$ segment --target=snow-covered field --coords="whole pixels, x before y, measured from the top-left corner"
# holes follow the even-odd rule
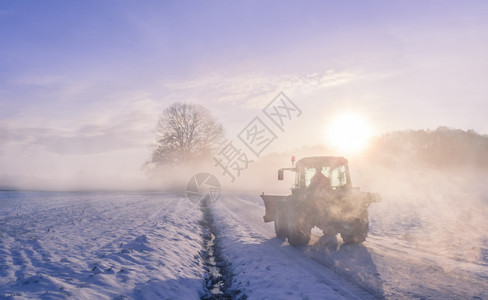
[[[205,236],[210,228],[216,236],[218,265],[227,272],[227,294],[240,299],[488,299],[488,242],[485,224],[477,219],[478,229],[477,239],[468,247],[459,247],[461,239],[457,238],[449,244],[442,233],[437,240],[430,229],[428,241],[411,228],[413,219],[402,213],[385,221],[381,204],[370,210],[371,230],[367,241],[362,245],[343,244],[340,238],[325,238],[316,228],[309,246],[295,248],[275,237],[273,223],[263,224],[264,207],[256,195],[224,195],[211,209],[205,220],[202,211],[185,199],[171,194],[159,193],[72,193],[0,192],[0,299],[65,299],[210,299],[207,284]]]
[[[85,299],[143,298],[148,299],[199,299],[204,293],[204,274],[200,252],[202,242],[200,222],[202,213],[185,199],[171,195],[152,193],[143,194],[89,193],[66,193],[0,192],[0,299],[10,298],[19,299],[39,298],[46,299],[74,298]]]

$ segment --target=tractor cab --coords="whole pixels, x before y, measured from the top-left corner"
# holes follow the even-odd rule
[[[314,177],[320,176],[322,179],[327,181],[327,186],[332,190],[351,190],[351,183],[347,158],[342,157],[328,156],[319,156],[315,157],[308,157],[300,159],[293,168],[283,168],[278,170],[278,180],[284,180],[284,171],[291,171],[295,173],[295,182],[292,188],[292,191],[297,190],[307,189],[313,186]],[[318,171],[322,174],[317,174]]]

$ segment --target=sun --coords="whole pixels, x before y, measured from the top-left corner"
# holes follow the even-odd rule
[[[364,149],[372,136],[372,128],[370,124],[361,114],[349,112],[338,115],[331,120],[327,126],[326,136],[327,144],[340,151],[346,153],[357,153]]]

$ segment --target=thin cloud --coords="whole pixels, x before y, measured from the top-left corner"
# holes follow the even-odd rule
[[[64,75],[39,75],[31,74],[11,80],[10,84],[16,86],[21,86],[23,89],[28,88],[28,89],[32,88],[36,90],[40,90],[47,94],[51,99],[66,102],[77,100],[77,97],[84,95],[97,88],[98,83],[90,79],[75,78]]]
[[[24,114],[20,116],[14,116],[7,120],[0,120],[0,186],[39,189],[75,189],[92,188],[109,189],[142,188],[149,187],[152,183],[146,182],[144,174],[140,169],[143,162],[149,154],[148,143],[153,138],[152,131],[157,118],[159,104],[140,92],[137,97],[133,95],[115,103],[97,103],[96,110],[90,109],[89,113],[73,116],[66,115],[57,119],[50,119],[38,115]]]
[[[329,70],[322,73],[315,73],[303,75],[278,75],[246,74],[234,76],[214,73],[206,76],[185,81],[162,81],[162,87],[169,92],[168,97],[175,99],[203,99],[207,102],[220,103],[229,103],[241,106],[247,108],[259,108],[266,104],[276,94],[281,91],[285,91],[288,94],[309,94],[321,89],[325,89],[347,84],[360,77],[358,74],[351,72],[338,72],[333,70]]]
[[[88,155],[98,153],[104,153],[144,146],[150,138],[150,130],[155,125],[151,121],[154,117],[152,108],[156,105],[150,100],[136,100],[123,107],[106,111],[88,117],[85,121],[70,127],[61,121],[55,124],[39,118],[34,122],[30,119],[18,119],[10,120],[9,125],[5,121],[0,127],[0,143],[4,146],[27,150],[34,147],[40,147],[47,151],[62,155]],[[29,124],[28,127],[22,124]]]

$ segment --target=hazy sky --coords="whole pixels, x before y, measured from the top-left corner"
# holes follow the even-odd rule
[[[302,111],[302,115],[289,126],[270,151],[322,143],[328,120],[344,111],[354,111],[363,115],[379,134],[392,130],[449,127],[474,130],[488,135],[488,83],[488,1],[145,1],[38,1],[0,0],[0,185],[43,186],[57,185],[72,188],[105,184],[135,184],[144,178],[139,168],[149,156],[148,146],[159,111],[176,100],[205,104],[226,128],[228,137],[233,138],[282,90]]]

